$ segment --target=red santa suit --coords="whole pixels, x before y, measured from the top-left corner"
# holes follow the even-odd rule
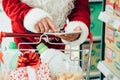
[[[81,27],[83,32],[82,33],[80,37],[76,40],[71,42],[63,40],[57,39],[51,39],[51,42],[60,42],[69,43],[72,45],[78,45],[84,42],[88,36],[89,32],[90,20],[90,14],[88,0],[2,0],[3,10],[4,8],[4,10],[11,20],[12,27],[12,31],[15,33],[29,33],[33,32],[36,33],[35,28],[34,30],[34,25],[43,18],[48,17],[54,22],[58,29],[58,30],[64,27],[62,26],[66,24],[65,31],[68,32],[73,32],[74,28],[79,26]],[[25,38],[14,38],[15,42],[17,42],[17,44],[20,42],[33,42],[37,39],[33,38],[27,37]],[[59,48],[64,48],[64,46],[51,45],[46,42],[45,43],[47,46],[48,44],[48,47],[56,48],[61,49]],[[21,48],[35,48],[36,45],[21,45]],[[43,40],[42,42],[44,42]]]

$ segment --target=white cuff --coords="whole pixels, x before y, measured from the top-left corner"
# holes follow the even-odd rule
[[[26,30],[37,33],[34,27],[36,23],[42,19],[42,18],[49,17],[51,20],[52,18],[48,13],[41,9],[35,8],[31,10],[26,14],[26,15],[24,19],[24,26]]]
[[[78,21],[72,21],[74,22],[69,22],[66,27],[65,30],[65,32],[74,32],[75,27],[76,27],[80,26],[82,30],[82,32],[80,36],[77,40],[70,42],[65,40],[61,40],[66,44],[71,44],[73,46],[77,46],[81,44],[87,39],[89,32],[87,25],[85,23]]]

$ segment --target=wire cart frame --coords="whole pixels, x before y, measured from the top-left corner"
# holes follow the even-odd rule
[[[59,43],[54,43],[49,41],[49,38],[50,37],[54,37],[54,36],[53,32],[52,34],[48,33],[31,33],[27,34],[23,33],[14,33],[0,32],[0,45],[2,41],[2,38],[9,37],[19,37],[17,38],[24,37],[40,37],[39,41],[37,42],[23,42],[18,44],[18,49],[21,50],[28,50],[28,49],[20,49],[20,45],[25,44],[38,44],[42,41],[40,40],[45,37],[46,38],[46,42],[51,43],[49,44],[59,45],[57,44],[62,45],[69,45],[70,48],[66,50],[67,49],[63,50],[60,51],[69,51],[70,54],[72,51],[80,51],[81,52],[86,51],[84,52],[88,51],[87,52],[89,51],[87,49],[83,50],[74,50],[70,47],[73,47],[69,44]],[[89,80],[90,76],[90,72],[91,58],[92,46],[93,44],[92,33],[89,33],[89,38],[88,36],[90,44],[89,54],[87,55],[89,55],[88,58],[88,62],[86,74],[85,80]],[[78,61],[78,58],[71,59],[71,53],[70,55],[70,59],[76,61]],[[34,49],[30,49],[29,50],[33,50]],[[49,35],[49,37],[47,36]],[[36,50],[35,48],[34,50]],[[81,61],[80,59],[79,61]]]

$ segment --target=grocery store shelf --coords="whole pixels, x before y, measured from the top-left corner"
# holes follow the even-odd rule
[[[100,61],[98,64],[97,68],[105,75],[105,77],[113,78],[111,79],[109,80],[120,80],[120,76],[111,71],[108,65],[106,65],[104,61]]]
[[[118,30],[120,27],[119,28],[120,24],[120,18],[109,13],[110,12],[105,11],[104,12],[100,12],[100,14],[98,18],[99,19],[104,22],[107,23],[109,23],[112,27],[113,25],[114,29]]]
[[[101,36],[93,36],[93,41],[100,41],[101,40]]]
[[[90,78],[99,77],[100,77],[100,72],[90,72]],[[86,73],[82,74],[85,76],[86,76]]]
[[[89,0],[89,2],[102,2],[104,0]]]
[[[93,36],[93,41],[101,41],[101,38],[103,37],[99,36]],[[89,41],[89,39],[85,40],[88,41]]]

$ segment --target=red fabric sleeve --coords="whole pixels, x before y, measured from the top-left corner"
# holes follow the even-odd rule
[[[75,6],[71,13],[68,17],[70,21],[81,21],[85,23],[88,27],[89,29],[90,25],[90,13],[89,4],[88,0],[75,0]]]
[[[14,21],[18,19],[18,18],[22,20],[23,22],[24,17],[27,13],[28,11],[32,9],[32,8],[25,4],[19,0],[2,0],[2,4],[3,8],[6,13],[10,18],[10,20],[11,18],[13,22]]]

